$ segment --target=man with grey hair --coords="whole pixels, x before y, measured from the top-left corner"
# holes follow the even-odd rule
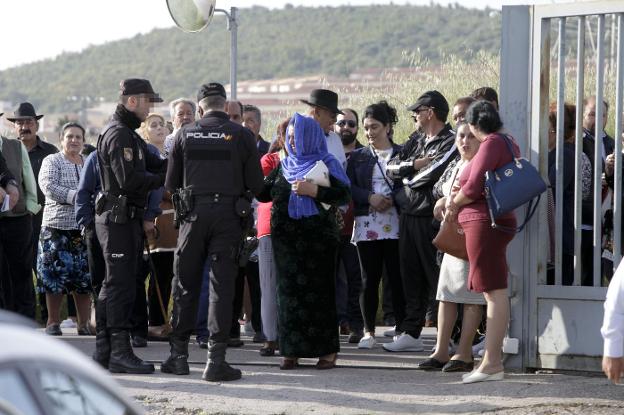
[[[175,135],[180,128],[185,125],[195,121],[196,107],[194,102],[185,98],[179,98],[170,102],[169,107],[172,124],[174,128],[173,132],[166,137],[164,144],[164,151],[165,155],[168,155],[171,149]]]
[[[230,121],[225,111],[226,94],[222,84],[215,83],[202,85],[198,95],[200,121],[184,127],[176,134],[170,155],[165,186],[171,193],[179,191],[180,201],[176,208],[180,219],[180,231],[174,262],[172,331],[170,337],[171,355],[161,366],[162,372],[180,375],[189,374],[188,357],[188,345],[191,334],[195,327],[204,264],[209,256],[211,263],[208,326],[210,333],[208,348],[208,361],[202,377],[206,381],[229,381],[240,379],[241,371],[229,366],[225,359],[231,321],[234,289],[238,266],[236,258],[243,231],[243,220],[248,220],[251,211],[250,196],[262,191],[263,177],[253,134],[247,129]]]

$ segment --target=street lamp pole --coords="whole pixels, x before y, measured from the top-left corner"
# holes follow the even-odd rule
[[[215,9],[215,12],[219,12],[225,14],[227,17],[227,28],[230,33],[230,96],[232,100],[236,100],[237,96],[237,33],[238,23],[237,19],[238,9],[235,7],[231,7],[229,13],[223,9]]]

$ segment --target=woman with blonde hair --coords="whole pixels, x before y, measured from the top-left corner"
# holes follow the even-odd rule
[[[150,200],[158,199],[160,206],[161,214],[153,218],[148,215],[144,220],[144,226],[148,240],[151,260],[154,266],[151,270],[155,277],[150,279],[148,291],[148,308],[149,312],[148,335],[150,339],[159,340],[165,340],[169,331],[168,321],[166,321],[167,310],[171,291],[171,283],[173,276],[173,267],[174,251],[177,244],[177,232],[173,223],[173,206],[170,195],[163,187],[150,193]],[[150,113],[139,129],[141,136],[159,152],[160,156],[164,158],[165,151],[164,147],[167,130],[164,117],[155,113]]]

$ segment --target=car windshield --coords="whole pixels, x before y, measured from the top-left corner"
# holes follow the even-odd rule
[[[36,405],[34,400],[26,384],[19,373],[14,369],[2,369],[0,372],[0,414],[24,413],[25,414],[39,414],[41,413]]]
[[[52,403],[53,413],[60,415],[122,415],[130,413],[122,402],[113,396],[106,390],[85,379],[56,370],[46,369],[37,371],[41,387]]]

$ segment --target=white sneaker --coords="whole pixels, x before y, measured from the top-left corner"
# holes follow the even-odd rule
[[[391,343],[387,343],[382,346],[386,351],[397,352],[419,352],[424,351],[424,347],[420,338],[415,338],[410,335],[406,333],[402,333],[400,337]]]
[[[76,328],[77,326],[76,322],[71,319],[67,318],[69,319],[64,320],[60,323],[60,327],[63,328]]]
[[[367,335],[361,339],[358,344],[358,349],[372,349],[376,344],[377,343],[374,337],[369,334],[365,334]]]
[[[472,346],[472,351],[473,355],[478,355],[480,351],[481,351],[484,349],[485,345],[485,336],[482,336],[479,343],[476,344]]]
[[[392,329],[386,330],[385,329],[384,333],[383,333],[385,337],[395,337],[396,335],[396,327],[395,325]]]

